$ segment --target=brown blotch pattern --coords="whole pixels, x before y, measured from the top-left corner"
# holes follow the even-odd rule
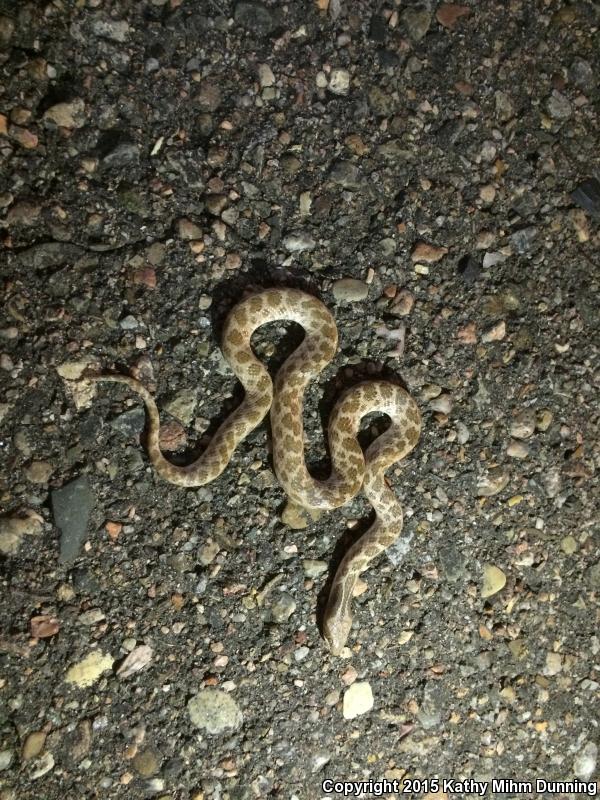
[[[232,453],[243,438],[262,420],[274,400],[271,418],[276,473],[289,497],[306,508],[330,509],[345,504],[362,488],[376,512],[375,522],[346,555],[335,574],[324,619],[324,634],[334,655],[340,653],[349,634],[352,618],[350,607],[353,589],[360,574],[370,562],[397,539],[402,529],[402,507],[386,484],[384,474],[387,468],[407,455],[417,442],[420,434],[420,415],[416,404],[404,390],[386,381],[367,381],[348,391],[335,408],[330,420],[329,433],[333,463],[330,477],[325,481],[316,481],[307,470],[304,455],[302,412],[304,388],[332,358],[337,340],[337,329],[332,315],[318,299],[297,290],[271,289],[251,296],[237,305],[225,321],[223,351],[246,392],[244,404],[221,425],[207,449],[194,463],[181,467],[171,464],[162,454],[159,444],[159,412],[153,397],[138,381],[127,376],[101,375],[90,379],[125,384],[142,397],[149,417],[148,450],[151,463],[162,477],[174,484],[187,487],[201,486],[217,478],[227,465]],[[274,398],[271,378],[251,351],[250,340],[254,330],[266,322],[287,319],[300,323],[308,334],[297,351],[288,359],[276,377]],[[374,410],[391,417],[392,425],[362,454],[356,436],[361,418]]]

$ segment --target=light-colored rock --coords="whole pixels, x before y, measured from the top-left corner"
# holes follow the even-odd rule
[[[536,426],[536,417],[535,412],[531,409],[524,409],[516,414],[510,426],[510,435],[515,438],[524,440],[530,438],[534,433]]]
[[[506,334],[506,325],[505,321],[501,320],[482,334],[482,342],[487,343],[504,340]]]
[[[411,254],[411,259],[413,262],[434,263],[438,261],[446,255],[448,251],[448,248],[442,246],[438,247],[424,242],[420,242],[415,245]]]
[[[21,516],[14,515],[0,518],[0,554],[5,555],[15,555],[17,552],[24,536],[38,536],[42,533],[43,525],[43,518],[36,512],[29,509]]]
[[[124,679],[146,667],[151,662],[153,654],[153,649],[148,645],[139,645],[132,650],[126,657],[117,669],[116,674],[120,679]]]
[[[332,293],[335,299],[339,302],[358,302],[364,300],[368,295],[368,285],[362,281],[350,278],[343,278],[334,282],[332,289]]]
[[[296,603],[293,597],[288,592],[281,592],[274,600],[271,606],[271,612],[274,622],[281,624],[286,622],[295,610],[296,608]]]
[[[22,760],[27,761],[37,757],[43,750],[47,735],[45,731],[39,730],[31,733],[27,736],[23,745],[22,754]]]
[[[203,234],[202,229],[195,223],[187,218],[180,218],[177,222],[177,229],[179,237],[184,240],[188,241],[201,239]]]
[[[258,67],[258,74],[260,86],[264,88],[273,86],[276,82],[274,74],[271,69],[270,65],[262,63]]]
[[[449,414],[452,408],[452,398],[449,394],[445,393],[433,399],[430,403],[430,408],[437,412],[445,415]]]
[[[326,572],[328,568],[326,562],[322,560],[306,559],[302,562],[304,573],[308,578],[314,579],[319,577]]]
[[[372,690],[370,684],[365,681],[353,683],[347,690],[344,695],[343,702],[343,715],[344,719],[350,720],[366,713],[372,709],[374,704],[374,700]]]
[[[54,470],[53,465],[46,461],[34,461],[26,468],[25,473],[27,478],[30,482],[38,484],[46,484],[48,481]]]
[[[596,769],[598,754],[598,745],[592,741],[588,741],[584,746],[582,750],[575,759],[573,767],[573,771],[577,778],[584,781],[588,781],[592,776]]]
[[[65,681],[73,685],[83,688],[91,686],[99,679],[103,672],[110,670],[113,666],[114,660],[110,654],[106,654],[98,650],[94,650],[82,660],[69,668],[65,676]]]
[[[328,87],[329,91],[337,95],[347,95],[350,88],[350,75],[348,71],[343,69],[333,69],[329,78]]]
[[[516,440],[511,440],[507,448],[507,455],[513,458],[520,459],[524,459],[528,457],[529,453],[529,448],[524,442]]]
[[[283,238],[283,245],[286,250],[291,253],[309,251],[313,250],[316,246],[316,241],[307,232],[299,231],[294,231]]]
[[[234,699],[224,691],[211,688],[207,688],[198,692],[187,704],[188,714],[193,725],[205,731],[210,735],[216,735],[239,729],[243,722],[243,715]]]
[[[553,676],[562,671],[563,663],[563,658],[561,654],[556,652],[548,652],[546,655],[545,665],[542,671],[545,676]]]
[[[486,475],[479,478],[477,484],[476,491],[476,495],[480,497],[488,497],[493,496],[499,493],[505,488],[509,481],[509,476],[503,472],[494,470]]]
[[[483,581],[481,591],[481,597],[484,598],[490,597],[503,589],[506,583],[506,576],[503,571],[494,565],[488,564],[484,566],[483,575]]]
[[[69,102],[64,102],[51,106],[44,114],[44,120],[48,121],[60,127],[71,129],[77,129],[82,127],[86,124],[85,105],[83,99],[77,98]]]

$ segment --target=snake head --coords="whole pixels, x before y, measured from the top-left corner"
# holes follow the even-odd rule
[[[352,624],[352,616],[349,610],[347,603],[343,602],[342,593],[338,590],[334,589],[331,594],[323,620],[322,630],[324,639],[332,655],[337,656],[341,655],[349,635]]]

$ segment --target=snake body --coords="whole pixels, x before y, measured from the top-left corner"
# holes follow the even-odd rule
[[[323,619],[323,636],[333,654],[338,656],[345,646],[352,623],[351,600],[358,577],[372,561],[397,539],[402,529],[402,507],[385,481],[384,472],[394,463],[404,458],[416,445],[420,434],[420,415],[416,403],[404,389],[387,381],[367,381],[352,387],[341,396],[332,411],[328,426],[328,438],[332,467],[330,477],[323,481],[315,480],[307,469],[304,456],[303,403],[305,389],[332,359],[337,349],[337,327],[331,313],[318,299],[299,290],[285,288],[266,290],[248,297],[234,307],[225,321],[222,339],[223,355],[244,387],[245,395],[241,404],[221,425],[200,457],[188,466],[176,466],[165,458],[159,446],[159,412],[152,395],[139,381],[125,375],[107,374],[88,376],[91,380],[123,383],[143,398],[148,417],[148,452],[150,460],[159,475],[172,484],[185,487],[201,486],[215,480],[226,467],[239,443],[270,413],[275,473],[290,501],[307,510],[326,510],[343,506],[362,489],[375,510],[375,521],[365,534],[349,549],[335,573]],[[256,357],[251,346],[252,333],[266,322],[292,320],[304,328],[306,337],[280,368],[274,383],[265,367]],[[363,453],[357,439],[361,419],[373,411],[390,416],[391,424]]]

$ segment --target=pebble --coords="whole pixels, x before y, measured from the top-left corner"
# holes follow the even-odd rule
[[[159,771],[161,762],[161,755],[153,748],[148,748],[137,753],[132,760],[132,766],[141,777],[148,778],[154,775]]]
[[[500,341],[504,339],[506,335],[506,324],[504,320],[500,321],[483,333],[481,338],[483,343],[488,343],[496,341]]]
[[[126,42],[129,36],[129,24],[125,21],[121,20],[103,19],[95,19],[92,24],[92,30],[95,35],[99,37],[105,38],[118,43],[122,43]]]
[[[128,315],[119,320],[119,326],[124,330],[135,330],[140,327],[140,323],[138,321],[132,314]]]
[[[480,198],[484,204],[489,205],[494,201],[496,194],[496,190],[494,186],[490,184],[488,184],[480,188],[479,194]]]
[[[306,646],[298,647],[294,652],[294,659],[298,662],[302,661],[308,656],[310,652],[310,648]]]
[[[30,780],[36,780],[43,776],[53,769],[55,762],[54,756],[50,751],[43,754],[33,763],[34,767],[29,776]]]
[[[43,116],[44,120],[48,121],[60,127],[71,129],[76,129],[81,128],[86,124],[85,105],[83,99],[77,98],[69,102],[64,102],[54,105],[47,109]]]
[[[499,494],[506,486],[508,484],[509,478],[504,472],[490,472],[489,474],[481,477],[477,482],[477,497],[492,497],[496,494]]]
[[[514,107],[510,95],[503,91],[495,91],[495,109],[497,118],[503,122],[509,121],[514,115]]]
[[[52,616],[48,615],[36,615],[30,619],[30,632],[32,637],[37,638],[49,638],[55,635],[60,629],[60,625],[59,620]]]
[[[515,440],[511,440],[507,448],[507,454],[511,457],[519,459],[524,459],[528,457],[529,453],[529,449],[527,445],[520,441]]]
[[[546,107],[549,114],[552,118],[560,120],[566,120],[572,115],[572,107],[567,97],[558,91],[554,90],[546,102]]]
[[[188,218],[180,218],[177,222],[177,230],[179,238],[188,241],[201,239],[203,235],[202,229]]]
[[[373,708],[374,702],[373,694],[370,684],[366,681],[362,682],[355,682],[348,688],[344,694],[343,701],[343,715],[344,719],[349,720],[353,719],[368,712]]]
[[[123,142],[111,150],[102,160],[103,165],[110,169],[118,169],[138,162],[140,157],[140,151],[138,145],[132,142]]]
[[[285,623],[294,612],[296,608],[296,603],[293,597],[288,592],[281,592],[273,602],[271,606],[271,612],[273,621],[279,624]]]
[[[62,266],[64,264],[77,261],[84,253],[84,249],[74,244],[62,242],[49,242],[32,246],[19,253],[19,262],[22,267],[26,269],[31,269],[35,271],[42,271],[54,267]]]
[[[10,209],[6,218],[9,225],[21,225],[27,227],[37,224],[42,209],[39,205],[25,201],[15,203]]]
[[[145,413],[144,409],[140,407],[136,407],[128,410],[120,414],[110,421],[110,427],[124,436],[129,438],[133,438],[140,435],[144,429],[145,425]]]
[[[481,276],[481,266],[478,260],[470,255],[468,255],[459,260],[458,267],[458,272],[464,282],[469,285],[475,282]]]
[[[420,42],[428,32],[431,22],[431,14],[427,9],[416,7],[413,8],[409,7],[403,11],[401,19],[411,40],[415,43]]]
[[[534,241],[538,234],[538,230],[534,225],[519,229],[510,235],[510,241],[515,252],[519,254],[524,254],[530,251]]]
[[[573,767],[573,771],[576,777],[583,781],[588,781],[592,776],[596,769],[598,754],[598,746],[595,742],[589,741],[584,746],[582,750],[575,759]]]
[[[411,256],[411,260],[414,262],[435,263],[445,256],[448,252],[447,247],[437,247],[424,242],[419,242],[413,249]]]
[[[312,251],[316,246],[316,242],[308,232],[299,231],[288,234],[283,240],[283,245],[287,251],[292,253],[297,252]]]
[[[275,20],[270,10],[262,3],[255,0],[240,0],[235,7],[234,17],[235,21],[247,30],[255,33],[260,36],[266,36],[272,31],[275,26]]]
[[[334,282],[332,288],[332,293],[336,301],[341,302],[358,302],[367,298],[368,294],[368,285],[362,281],[350,278],[343,278]]]
[[[263,63],[258,65],[258,74],[260,86],[264,88],[269,87],[274,85],[276,81],[274,74],[271,68],[268,64]]]
[[[556,652],[548,652],[546,655],[545,665],[542,671],[545,676],[553,676],[561,672],[563,667],[563,658],[561,654]]]
[[[315,579],[319,577],[326,572],[328,568],[326,562],[322,560],[305,559],[302,563],[304,573],[308,578]]]
[[[578,545],[576,540],[573,536],[569,535],[564,537],[561,541],[561,548],[565,554],[569,555],[573,555],[577,551]]]
[[[110,654],[106,654],[98,650],[94,650],[82,660],[69,668],[66,673],[65,678],[66,682],[81,688],[85,688],[91,686],[99,679],[103,672],[110,670],[113,666],[114,660]]]
[[[27,478],[30,482],[38,484],[46,484],[48,481],[54,470],[53,465],[45,461],[34,461],[26,468],[25,473]]]
[[[200,563],[205,566],[209,565],[214,561],[220,550],[220,546],[217,542],[213,541],[207,543],[201,547],[198,556]]]
[[[117,676],[121,679],[125,679],[145,668],[151,662],[154,650],[148,645],[140,645],[131,650],[119,666],[116,672]]]
[[[524,409],[515,416],[510,427],[510,435],[517,439],[529,439],[533,434],[536,427],[536,417],[535,412],[531,409]]]
[[[27,510],[20,517],[19,515],[0,517],[0,554],[5,555],[16,555],[18,551],[22,541],[25,536],[39,536],[43,530],[43,518],[32,510]]]
[[[442,26],[450,30],[454,30],[458,21],[462,17],[469,16],[471,9],[467,6],[450,3],[445,3],[440,6],[436,12],[436,18]]]
[[[350,85],[350,75],[348,71],[343,69],[333,69],[329,77],[328,88],[331,93],[344,96],[349,93]]]
[[[430,406],[432,410],[446,415],[449,414],[452,408],[452,398],[449,394],[445,393],[440,395],[432,400],[431,399]]]
[[[559,493],[562,487],[562,480],[560,471],[557,467],[552,467],[544,474],[542,481],[546,494],[550,498],[555,498]]]
[[[548,409],[542,409],[537,413],[536,418],[536,429],[541,432],[547,431],[551,424],[554,416],[552,412]]]
[[[597,178],[593,177],[585,180],[580,183],[571,194],[571,197],[575,203],[594,216],[600,215],[600,182]]]
[[[193,420],[195,411],[198,401],[198,396],[195,390],[183,390],[177,394],[174,398],[165,404],[165,411],[185,425],[189,425]]]
[[[193,725],[205,731],[210,735],[217,735],[239,729],[243,721],[243,715],[237,704],[230,694],[222,690],[211,688],[207,688],[200,691],[190,699],[187,705],[188,714]]]
[[[391,306],[389,310],[391,314],[401,317],[408,316],[411,312],[415,303],[415,297],[408,289],[402,289],[395,297],[392,302]]]
[[[77,556],[86,537],[89,517],[94,501],[94,495],[89,481],[86,476],[81,476],[61,488],[52,490],[51,495],[52,507],[55,525],[60,529],[60,543],[59,562],[64,563],[73,561]]]
[[[9,768],[12,763],[14,755],[13,751],[9,749],[0,750],[0,771],[3,771]]]
[[[194,96],[193,101],[199,110],[209,113],[217,111],[221,104],[222,100],[221,92],[219,86],[214,80],[207,79],[200,82],[198,90]]]
[[[480,593],[482,598],[487,598],[492,596],[504,588],[506,581],[506,576],[504,572],[496,566],[489,564],[484,566],[482,587]]]
[[[44,747],[47,735],[45,731],[42,730],[38,731],[34,731],[27,736],[23,745],[22,754],[22,760],[27,761],[37,757],[42,751]]]
[[[359,188],[362,184],[362,176],[358,167],[349,161],[341,160],[335,163],[332,168],[330,174],[330,178],[332,182],[346,189],[355,190]]]
[[[596,77],[590,63],[580,58],[576,58],[569,67],[568,74],[569,81],[573,83],[582,90],[588,92],[595,88],[596,84]]]

